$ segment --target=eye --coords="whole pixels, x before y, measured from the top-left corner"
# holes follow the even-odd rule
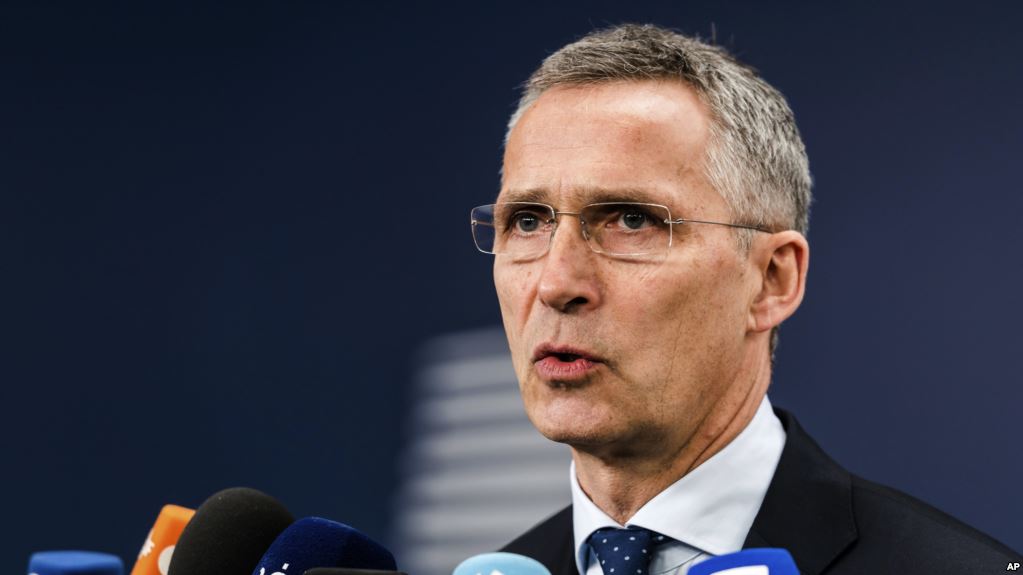
[[[637,230],[658,223],[648,212],[638,208],[629,207],[625,208],[621,211],[616,223],[618,223],[624,227],[631,230]]]
[[[542,223],[542,219],[535,212],[527,211],[519,211],[512,215],[510,219],[510,227],[519,232],[533,232],[537,230]]]

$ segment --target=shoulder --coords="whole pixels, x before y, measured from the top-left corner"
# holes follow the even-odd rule
[[[1020,555],[1003,544],[930,505],[895,489],[872,482],[850,473],[827,455],[790,413],[775,409],[787,433],[786,444],[772,480],[744,547],[772,546],[789,549],[803,573],[827,573],[831,575],[862,573],[943,573],[1004,572],[1008,563],[1020,561]]]
[[[855,544],[849,549],[850,553],[870,549],[874,551],[871,555],[888,555],[894,562],[905,561],[908,572],[932,564],[942,572],[954,568],[988,570],[999,565],[1004,571],[1007,561],[1020,561],[1020,555],[998,541],[938,509],[899,490],[851,475],[851,492],[852,506],[859,537]]]

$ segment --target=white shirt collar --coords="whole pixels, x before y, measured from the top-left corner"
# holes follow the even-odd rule
[[[585,573],[589,555],[587,540],[591,533],[600,528],[638,526],[660,533],[712,555],[719,555],[740,550],[763,501],[784,447],[786,433],[765,396],[754,417],[743,431],[719,452],[644,504],[624,526],[618,524],[594,504],[584,493],[577,482],[574,461],[570,468],[576,560],[579,573]]]

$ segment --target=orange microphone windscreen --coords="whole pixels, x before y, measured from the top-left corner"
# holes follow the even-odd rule
[[[164,505],[139,554],[130,575],[166,575],[175,546],[182,532],[194,514],[194,510],[174,505]]]

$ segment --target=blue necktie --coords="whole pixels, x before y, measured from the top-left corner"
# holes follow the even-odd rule
[[[665,536],[643,528],[631,527],[625,529],[613,528],[605,528],[595,531],[589,538],[590,544],[595,553],[605,575],[646,575],[650,560],[656,547],[670,540]]]

